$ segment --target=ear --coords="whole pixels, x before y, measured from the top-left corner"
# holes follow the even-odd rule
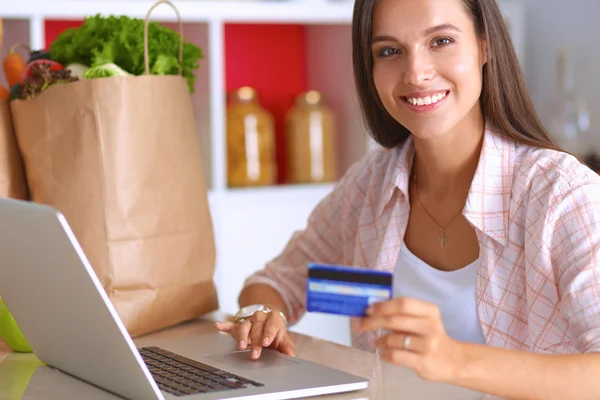
[[[479,40],[481,58],[480,62],[481,66],[482,67],[486,65],[488,61],[488,50],[487,41],[483,38]]]

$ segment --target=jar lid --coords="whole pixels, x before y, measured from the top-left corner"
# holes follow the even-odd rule
[[[321,104],[323,101],[323,97],[322,93],[316,90],[310,90],[306,92],[299,95],[298,98],[299,102],[314,106],[317,105]]]
[[[252,101],[256,99],[258,95],[256,90],[255,89],[248,86],[245,86],[233,91],[233,96],[234,100],[242,102],[248,102]]]

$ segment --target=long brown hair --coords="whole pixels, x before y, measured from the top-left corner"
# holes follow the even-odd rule
[[[462,0],[475,26],[476,33],[487,41],[488,60],[483,69],[483,82],[481,98],[481,105],[484,118],[494,124],[499,133],[511,140],[536,147],[559,150],[553,139],[542,124],[533,104],[504,18],[495,0]],[[380,0],[355,0],[352,29],[353,62],[355,82],[364,119],[374,140],[386,148],[392,148],[404,142],[411,133],[387,112],[380,99],[373,80],[373,60],[371,49],[372,26],[374,11]]]

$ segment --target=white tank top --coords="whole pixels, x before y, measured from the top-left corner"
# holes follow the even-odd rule
[[[438,305],[440,309],[445,330],[448,336],[458,341],[485,344],[485,340],[478,315],[476,304],[475,286],[478,260],[461,269],[449,272],[436,269],[427,264],[413,254],[403,242],[400,251],[394,274],[393,288],[394,296],[412,297]]]

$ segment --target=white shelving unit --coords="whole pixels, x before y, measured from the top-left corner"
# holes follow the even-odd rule
[[[228,189],[226,181],[225,117],[226,113],[224,28],[227,23],[285,24],[301,24],[306,26],[307,85],[323,92],[335,113],[338,127],[339,167],[342,172],[367,152],[371,145],[362,125],[352,77],[351,39],[352,0],[250,0],[244,1],[212,0],[173,0],[183,19],[185,38],[203,49],[205,56],[197,73],[196,91],[193,98],[199,135],[202,145],[217,247],[217,272],[215,277],[223,310],[231,313],[237,311],[237,296],[245,278],[279,253],[293,232],[304,227],[309,214],[318,202],[332,190],[332,184],[275,187],[251,189]],[[155,1],[141,0],[0,0],[0,14],[5,24],[4,45],[0,54],[2,58],[11,44],[19,42],[29,43],[33,49],[44,48],[45,20],[76,20],[99,13],[143,18]],[[346,318],[309,315],[296,326],[295,330],[343,343],[350,343]],[[520,55],[523,58],[523,11],[520,2],[503,0],[502,7],[511,24],[512,33]],[[170,7],[163,5],[153,10],[152,20],[175,25],[175,15]]]

